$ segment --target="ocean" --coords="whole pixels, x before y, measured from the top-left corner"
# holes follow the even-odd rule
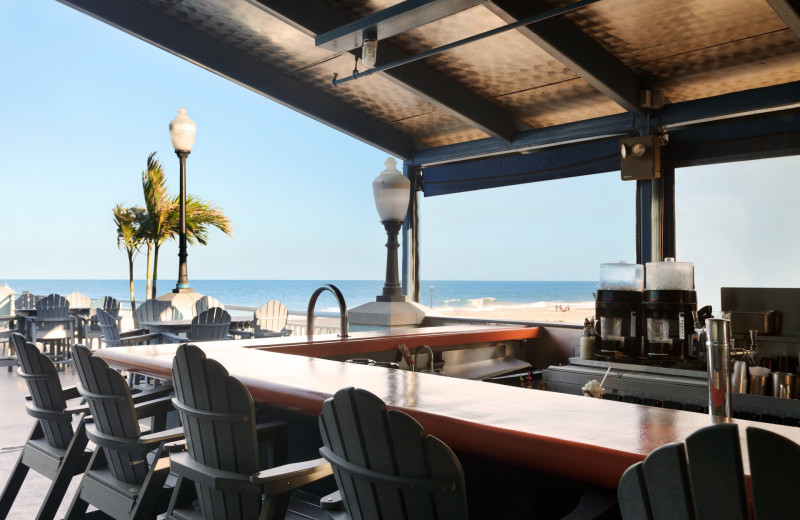
[[[489,310],[505,307],[521,308],[525,307],[540,308],[554,304],[569,304],[574,307],[593,306],[594,294],[598,286],[597,281],[468,281],[434,280],[421,283],[420,299],[422,304],[436,308],[481,308]],[[291,310],[304,311],[314,290],[324,283],[332,283],[342,291],[349,309],[371,301],[382,292],[383,280],[191,280],[191,287],[202,294],[213,296],[224,304],[257,307],[271,299],[278,299]],[[72,292],[81,292],[92,298],[112,296],[123,302],[129,302],[129,282],[125,280],[10,280],[0,280],[0,284],[8,284],[17,294],[26,291],[43,295],[55,293],[65,296]],[[319,296],[317,310],[339,311],[334,298],[327,292]],[[135,280],[135,291],[137,304],[144,302],[145,280]],[[157,286],[159,295],[175,288],[175,280],[160,279]]]

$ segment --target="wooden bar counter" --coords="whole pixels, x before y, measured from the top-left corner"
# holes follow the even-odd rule
[[[443,346],[515,339],[533,339],[539,333],[537,328],[474,326],[457,326],[357,333],[346,339],[330,335],[209,342],[199,343],[209,357],[219,361],[248,387],[256,402],[314,415],[320,413],[322,402],[342,387],[355,386],[369,390],[387,403],[412,415],[432,434],[442,439],[456,451],[615,489],[625,469],[661,445],[682,440],[695,431],[712,423],[713,419],[707,415],[452,378],[320,359],[324,355],[351,353],[355,358],[366,352],[393,349],[397,344]],[[172,359],[177,344],[100,349],[97,354],[115,367],[170,379]],[[774,431],[800,443],[800,428],[736,420],[743,440],[745,426],[754,426]]]

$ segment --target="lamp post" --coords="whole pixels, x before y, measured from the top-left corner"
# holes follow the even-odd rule
[[[186,209],[185,164],[194,142],[196,131],[196,124],[187,116],[185,108],[179,108],[177,117],[169,123],[169,131],[172,144],[180,163],[180,227],[179,250],[179,266],[178,279],[174,293],[193,292],[189,284],[187,269],[186,220]]]
[[[388,241],[386,245],[387,251],[386,279],[382,294],[376,297],[378,302],[404,302],[408,300],[402,293],[398,271],[397,250],[399,246],[397,238],[408,208],[410,189],[410,182],[396,167],[396,161],[390,157],[385,162],[386,169],[373,181],[373,191],[376,208],[387,233]]]

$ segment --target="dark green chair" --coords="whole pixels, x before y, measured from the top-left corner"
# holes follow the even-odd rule
[[[167,515],[168,520],[204,519],[209,520],[259,519],[284,518],[292,490],[331,474],[331,467],[322,459],[286,465],[287,422],[273,422],[256,425],[253,399],[245,386],[229,374],[219,362],[208,358],[196,345],[186,344],[178,347],[173,363],[173,378],[176,396],[173,404],[179,412],[185,429],[187,451],[170,454],[172,471],[179,477]],[[268,469],[259,472],[258,439],[269,440]]]
[[[97,446],[70,507],[66,518],[72,520],[83,518],[88,506],[92,505],[113,519],[152,519],[166,510],[171,490],[164,488],[169,471],[169,462],[166,444],[183,438],[182,428],[157,432],[164,426],[166,413],[172,409],[170,387],[161,387],[155,391],[138,393],[134,399],[124,378],[83,345],[75,345],[72,349],[73,360],[80,379],[78,388],[91,410],[91,422],[87,418],[86,430],[87,438]],[[153,416],[153,433],[142,433],[139,421]]]
[[[468,517],[467,502],[463,470],[457,457],[447,445],[435,437],[425,434],[421,424],[401,411],[387,409],[383,401],[366,390],[345,387],[325,402],[319,420],[324,447],[319,450],[322,456],[331,463],[344,509],[328,509],[328,517],[338,519],[371,519],[384,518],[421,520],[430,519],[464,519]],[[325,508],[336,502],[336,496],[323,498],[321,505]]]
[[[618,489],[619,506],[624,519],[658,520],[663,519],[708,519],[745,520],[750,518],[738,426],[731,423],[723,423],[701,429],[689,436],[684,443],[672,443],[654,450],[644,461],[634,464],[623,474]],[[761,520],[796,517],[798,507],[795,493],[800,476],[800,446],[782,436],[763,429],[747,427],[747,435],[754,518]]]
[[[19,333],[13,333],[11,339],[20,363],[18,374],[26,382],[30,395],[26,404],[26,412],[36,420],[30,435],[23,448],[0,498],[0,518],[6,518],[29,470],[33,470],[51,480],[36,519],[53,519],[73,477],[85,471],[92,452],[86,449],[88,441],[82,419],[73,429],[73,416],[82,416],[89,408],[84,406],[67,407],[67,401],[81,396],[76,387],[63,388],[53,361]]]

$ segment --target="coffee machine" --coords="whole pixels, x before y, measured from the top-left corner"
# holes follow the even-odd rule
[[[601,264],[600,287],[596,295],[596,316],[599,323],[599,334],[598,355],[602,357],[619,358],[637,358],[641,356],[641,328],[640,307],[644,285],[643,268],[642,264],[628,264],[622,262],[616,263]]]
[[[663,262],[646,263],[646,282],[641,306],[643,322],[643,349],[646,356],[652,359],[673,360],[686,360],[696,358],[693,341],[694,327],[693,312],[697,312],[697,300],[694,284],[693,264],[686,262],[677,262],[672,258],[668,258]]]

